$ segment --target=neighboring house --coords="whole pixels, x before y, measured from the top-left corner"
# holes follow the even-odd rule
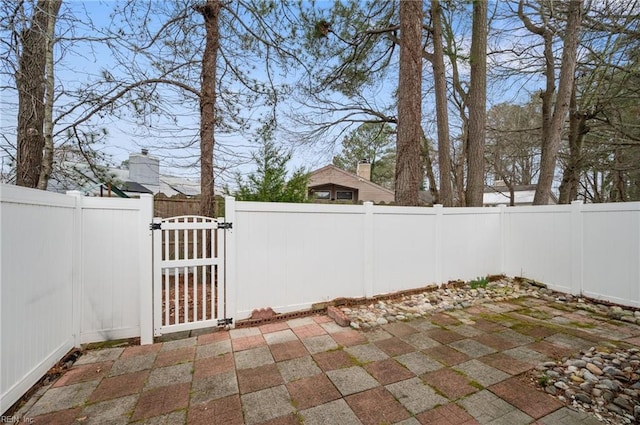
[[[355,203],[369,201],[376,203],[392,203],[394,200],[394,192],[374,183],[370,181],[371,175],[371,164],[365,163],[360,163],[357,167],[357,173],[354,174],[341,169],[333,165],[328,165],[317,170],[311,172],[308,185],[308,191],[310,199],[319,202],[336,202]]]
[[[483,198],[483,206],[489,206],[510,205],[510,191],[503,181],[498,180],[494,182],[494,185],[485,187]],[[514,206],[522,206],[533,205],[533,201],[536,189],[536,185],[514,185]],[[557,204],[559,199],[553,194],[551,195],[549,204]]]
[[[127,168],[98,167],[100,172],[94,172],[87,164],[66,162],[62,166],[62,171],[50,181],[49,190],[59,192],[64,192],[70,190],[78,190],[89,196],[107,196],[136,197],[143,193],[155,195],[161,193],[169,197],[176,195],[182,195],[192,197],[200,194],[200,183],[186,178],[164,175],[160,174],[160,159],[149,155],[147,149],[142,149],[141,153],[130,154]]]

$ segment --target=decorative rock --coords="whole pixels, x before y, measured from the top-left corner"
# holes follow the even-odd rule
[[[377,324],[380,325],[385,325],[389,323],[386,319],[382,318],[378,318],[376,321]]]
[[[574,398],[581,403],[590,404],[592,403],[591,399],[587,394],[579,392],[575,394]]]
[[[626,399],[622,397],[615,397],[613,401],[614,404],[628,411],[633,411],[634,408],[632,404]]]
[[[596,386],[596,387],[610,390],[611,391],[618,391],[620,387],[619,383],[616,383],[618,382],[607,379],[603,379],[602,378]]]
[[[569,366],[573,366],[577,368],[584,368],[586,365],[586,361],[581,359],[579,359],[575,360],[571,359],[564,363],[568,365]]]
[[[559,378],[561,374],[553,370],[548,370],[546,373],[546,375],[552,378]]]
[[[603,372],[599,367],[592,363],[587,363],[586,365],[586,369],[595,375],[599,376],[603,374]]]
[[[569,387],[565,382],[561,381],[558,381],[554,383],[554,386],[559,389],[564,390],[568,390],[569,388]]]
[[[612,411],[618,414],[619,415],[623,415],[624,413],[622,409],[618,406],[614,404],[610,403],[606,405],[607,410]]]
[[[584,379],[576,375],[571,375],[570,379],[574,382],[578,383],[579,384],[584,382]]]
[[[588,382],[582,382],[584,383],[580,383],[579,388],[583,391],[587,393],[590,393],[593,388],[592,384]]]
[[[584,369],[583,372],[582,377],[586,380],[590,382],[597,382],[598,380],[598,378],[590,372],[588,370]]]

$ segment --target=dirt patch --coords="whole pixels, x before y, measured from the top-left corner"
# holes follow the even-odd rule
[[[166,281],[163,277],[162,294],[162,321],[163,325],[171,325],[179,323],[207,320],[217,317],[214,313],[217,309],[219,301],[215,290],[216,284],[212,282],[212,276],[205,277],[204,283],[201,275],[196,284],[194,273],[187,273],[189,274],[169,275]]]

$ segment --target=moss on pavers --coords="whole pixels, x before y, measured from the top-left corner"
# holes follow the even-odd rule
[[[481,424],[488,424],[486,423],[507,425],[532,423],[534,419],[528,415],[495,395],[487,390],[482,390],[463,399],[458,402],[463,408]]]
[[[601,425],[602,423],[596,417],[589,414],[565,407],[564,407],[550,414],[539,419],[537,422],[542,425],[564,425],[569,424],[592,425]]]
[[[91,394],[98,386],[100,380],[93,380],[76,384],[53,388],[48,389],[36,403],[29,409],[28,414],[30,417],[42,415],[54,412],[68,409],[84,405]]]
[[[422,380],[416,377],[384,386],[405,408],[415,415],[434,408],[434,407],[448,403],[446,398],[436,393],[434,389],[424,384]]]
[[[285,386],[281,385],[254,392],[247,394],[241,395],[241,400],[246,424],[251,425],[266,421],[290,414],[295,412],[288,392]]]

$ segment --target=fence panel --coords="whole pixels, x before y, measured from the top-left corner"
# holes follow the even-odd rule
[[[39,191],[2,185],[0,199],[1,232],[0,257],[1,267],[0,290],[0,387],[1,391],[0,413],[4,412],[34,384],[68,351],[74,346],[73,323],[73,262],[75,202],[73,197]]]
[[[149,194],[138,200],[120,200],[112,198],[84,198],[78,192],[70,196],[0,184],[0,214],[1,226],[0,261],[2,265],[0,280],[0,414],[17,400],[75,345],[112,339],[141,336],[144,342],[150,342],[152,333],[151,312],[144,310],[144,296],[151,304],[151,234],[148,228],[153,210],[152,198]]]
[[[441,274],[436,283],[459,279],[468,280],[478,277],[501,273],[501,220],[499,208],[448,208],[444,209],[439,231],[441,241],[439,247],[439,255],[441,266]],[[407,234],[411,229],[404,229]]]
[[[631,306],[640,307],[640,203],[622,203],[616,204],[584,205],[582,209],[583,246],[583,293],[591,298],[603,299]]]
[[[378,206],[373,208],[373,227],[372,250],[374,254],[373,267],[373,275],[374,287],[371,295],[388,293],[415,288],[423,287],[438,281],[438,262],[439,256],[436,226],[438,218],[435,209]],[[406,229],[413,229],[409,234]]]
[[[151,247],[141,247],[138,236],[140,232],[139,223],[140,205],[141,201],[136,199],[82,198],[82,228],[81,232],[82,260],[81,280],[83,283],[81,301],[81,343],[135,337],[140,335],[140,278],[139,273],[141,248],[151,249]],[[148,223],[152,222],[149,216]]]
[[[246,202],[238,202],[233,225],[237,245],[235,266],[236,270],[238,319],[250,316],[252,309],[270,306],[280,313],[310,308],[313,303],[340,297],[361,297],[363,285],[362,265],[364,261],[363,252],[363,215],[361,206],[341,206],[310,204],[277,204]]]
[[[511,276],[521,276],[537,280],[546,283],[553,289],[565,292],[572,292],[571,284],[572,280],[572,240],[571,236],[572,228],[571,206],[567,205],[560,206],[546,206],[507,208],[504,213],[504,246],[505,266],[504,273]]]

